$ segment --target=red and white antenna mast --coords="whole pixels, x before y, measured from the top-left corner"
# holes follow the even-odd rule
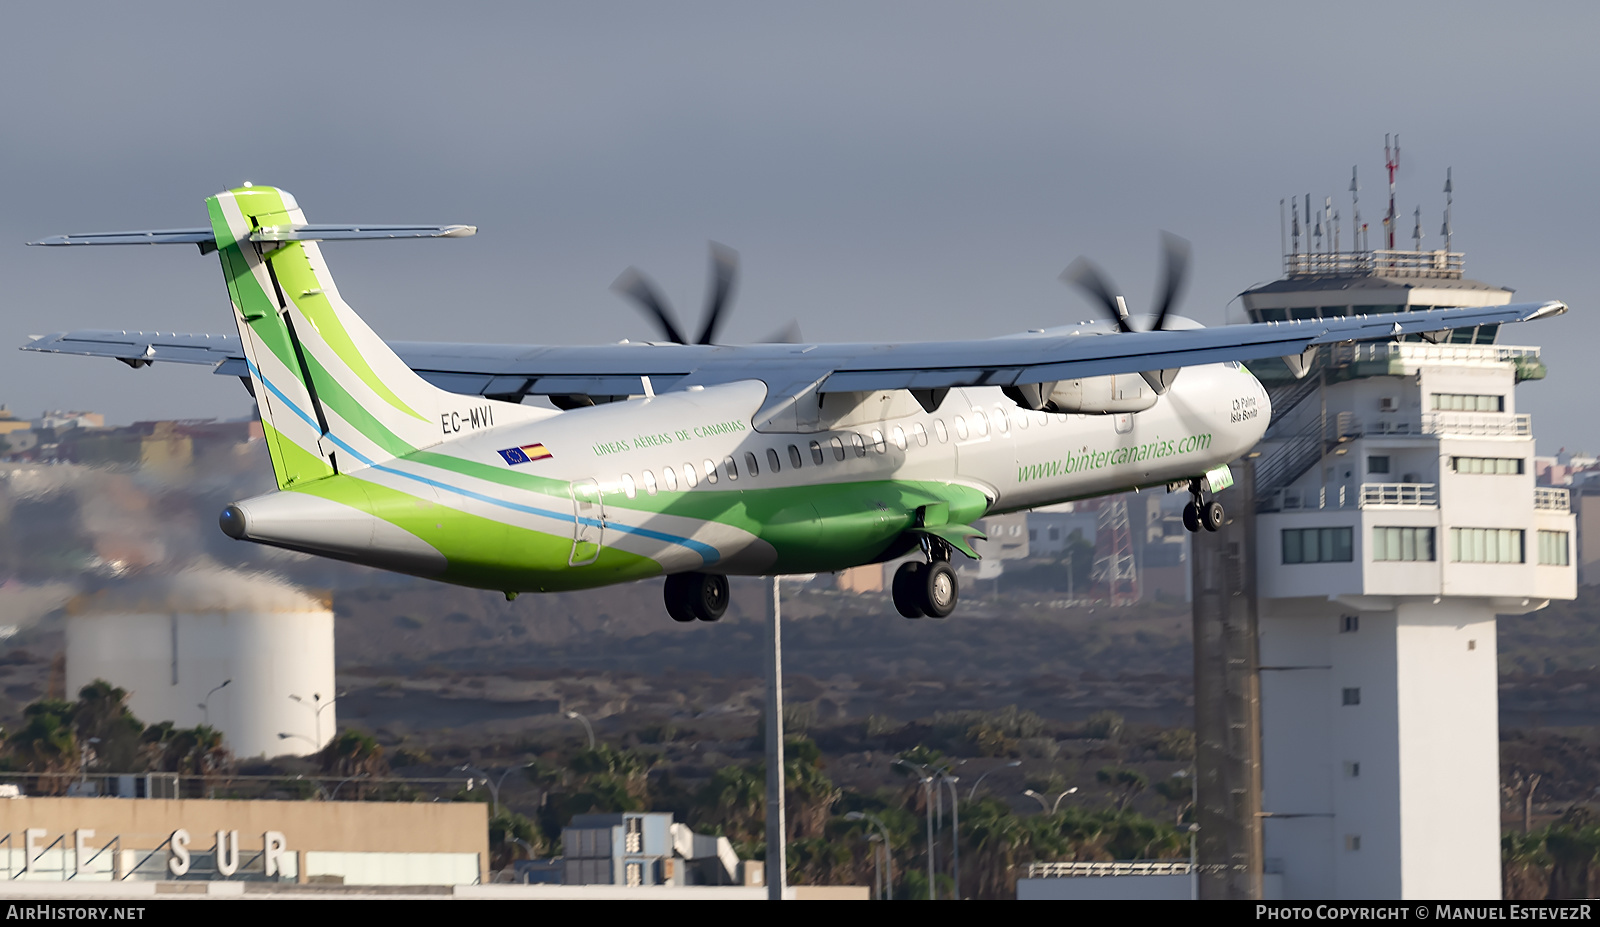
[[[1389,205],[1388,212],[1383,221],[1386,231],[1386,245],[1389,250],[1395,250],[1395,226],[1397,219],[1395,204],[1395,174],[1400,162],[1400,148],[1398,134],[1394,135],[1394,141],[1392,151],[1390,145],[1390,136],[1386,134],[1385,141],[1385,158],[1389,179]]]

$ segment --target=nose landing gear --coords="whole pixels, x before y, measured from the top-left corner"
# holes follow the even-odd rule
[[[1221,503],[1212,498],[1209,502],[1204,499],[1201,479],[1190,480],[1189,487],[1191,501],[1185,505],[1182,516],[1186,529],[1193,533],[1203,529],[1212,532],[1218,531],[1225,521],[1225,511]]]
[[[909,619],[918,619],[925,616],[942,619],[952,613],[959,600],[959,586],[955,572],[949,563],[951,549],[947,543],[924,536],[922,545],[929,562],[910,561],[904,564],[896,571],[892,586],[893,599],[897,612]]]

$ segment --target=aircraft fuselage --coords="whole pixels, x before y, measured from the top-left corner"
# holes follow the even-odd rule
[[[1046,414],[1021,408],[994,388],[953,389],[933,414],[889,394],[871,394],[836,428],[810,433],[760,433],[750,423],[767,396],[763,382],[749,380],[572,410],[510,425],[494,424],[492,413],[441,420],[443,444],[236,504],[224,516],[224,530],[236,537],[471,586],[514,592],[588,588],[684,570],[737,575],[829,571],[900,556],[916,545],[907,532],[930,509],[951,524],[967,524],[982,516],[1192,478],[1242,454],[1258,442],[1271,416],[1265,390],[1240,364],[1187,367],[1152,409],[1115,415]]]

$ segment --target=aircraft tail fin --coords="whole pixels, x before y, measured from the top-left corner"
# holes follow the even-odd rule
[[[424,381],[342,300],[320,252],[298,204],[290,194],[271,187],[251,186],[222,192],[205,201],[280,489],[370,466],[469,432],[539,416],[539,410],[479,397],[450,393]]]

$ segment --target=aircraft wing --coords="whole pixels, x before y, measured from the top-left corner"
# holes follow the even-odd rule
[[[1162,331],[1099,334],[1067,328],[985,340],[891,343],[700,345],[632,343],[592,346],[548,346],[390,342],[397,354],[424,378],[450,391],[516,400],[523,396],[621,396],[642,394],[645,376],[655,391],[749,379],[762,379],[769,387],[768,406],[806,390],[824,393],[899,389],[938,390],[963,386],[1021,386],[1094,376],[1166,370],[1191,365],[1300,355],[1317,346],[1353,341],[1382,340],[1473,326],[1535,320],[1567,312],[1564,302],[1544,302]],[[22,350],[119,358],[132,366],[169,362],[212,365],[218,374],[247,375],[242,352],[235,335],[192,335],[123,331],[77,331],[44,336],[23,346]]]

